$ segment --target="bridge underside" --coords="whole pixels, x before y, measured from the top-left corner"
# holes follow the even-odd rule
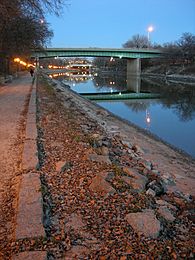
[[[47,48],[49,49],[41,50],[37,50],[33,51],[31,57],[37,59],[47,58],[62,57],[104,57],[123,58],[127,59],[127,76],[131,76],[134,75],[139,76],[141,72],[141,59],[144,58],[154,58],[162,56],[161,52],[157,50],[143,49],[114,49],[92,48]]]

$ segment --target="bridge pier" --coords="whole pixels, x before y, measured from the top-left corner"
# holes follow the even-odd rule
[[[141,72],[141,60],[140,58],[137,58],[133,59],[128,59],[127,62],[127,76],[130,75],[136,76],[140,76]]]
[[[131,75],[127,75],[127,89],[132,91],[136,93],[140,93],[141,85],[141,78],[139,76]]]
[[[141,59],[139,58],[135,58],[137,59],[128,59],[127,62],[127,88],[130,90],[134,91],[135,93],[139,93],[140,91],[140,83],[141,65]]]

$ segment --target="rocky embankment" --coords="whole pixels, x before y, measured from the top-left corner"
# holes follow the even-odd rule
[[[38,80],[38,111],[39,155],[43,197],[44,203],[44,225],[46,232],[46,239],[35,241],[22,241],[17,246],[17,250],[47,250],[49,259],[152,259],[194,259],[193,218],[193,209],[195,165],[194,161],[147,135],[140,130],[115,117],[103,109],[73,92],[69,88],[41,75]]]

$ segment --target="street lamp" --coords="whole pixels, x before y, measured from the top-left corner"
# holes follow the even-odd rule
[[[148,43],[150,40],[150,33],[154,30],[153,26],[149,26],[147,29],[148,35]]]

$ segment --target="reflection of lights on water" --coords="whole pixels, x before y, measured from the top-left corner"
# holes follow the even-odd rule
[[[150,117],[147,117],[146,120],[147,123],[150,123],[151,121]]]
[[[119,95],[121,95],[121,92],[119,92]]]
[[[146,110],[146,122],[148,127],[150,127],[151,119],[151,118],[150,114],[148,110]]]
[[[112,87],[110,90],[111,94],[113,91]]]

